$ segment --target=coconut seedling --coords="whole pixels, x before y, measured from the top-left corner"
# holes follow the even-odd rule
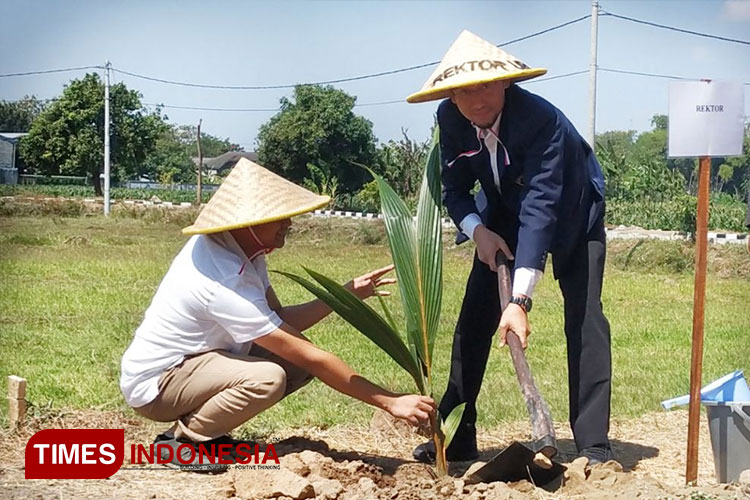
[[[440,154],[436,130],[422,179],[416,218],[398,195],[382,178],[371,171],[379,187],[381,207],[390,249],[396,272],[406,322],[405,329],[406,344],[385,303],[381,300],[385,318],[363,301],[333,280],[310,269],[304,268],[316,283],[290,273],[280,272],[298,283],[326,303],[338,314],[382,349],[400,366],[410,374],[421,394],[432,396],[433,378],[433,348],[438,329],[442,296],[442,229],[440,211]],[[440,417],[431,419],[431,431],[436,449],[436,462],[438,475],[445,475],[447,471],[445,451],[457,429],[464,411],[463,404],[456,407],[444,420]]]

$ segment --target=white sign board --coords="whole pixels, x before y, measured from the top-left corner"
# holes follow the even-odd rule
[[[670,83],[669,94],[668,157],[699,157],[706,156],[721,157],[742,155],[742,146],[744,127],[744,102],[742,83],[710,81],[692,81]]]

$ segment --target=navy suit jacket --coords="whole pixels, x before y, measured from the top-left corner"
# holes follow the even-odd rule
[[[504,238],[514,252],[516,266],[544,270],[547,254],[551,252],[556,276],[563,272],[575,248],[596,224],[601,224],[604,211],[604,181],[601,169],[591,149],[564,115],[548,101],[513,84],[507,89],[498,136],[508,152],[510,164],[505,166],[503,146],[497,146],[501,193],[495,187],[487,148],[481,145],[482,152],[474,156],[457,158],[464,152],[476,151],[480,146],[475,129],[450,100],[443,101],[438,109],[442,163],[443,201],[456,226],[470,213],[479,213],[471,192],[478,180],[487,198],[487,208],[482,215],[483,223]]]

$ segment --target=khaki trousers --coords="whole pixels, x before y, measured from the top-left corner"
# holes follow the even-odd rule
[[[309,373],[259,346],[253,345],[248,356],[218,350],[187,357],[182,363],[166,371],[159,380],[159,394],[155,400],[145,406],[133,409],[139,414],[155,421],[166,422],[177,421],[173,428],[175,437],[188,439],[195,442],[209,440],[228,433],[232,430],[306,384],[313,378]]]

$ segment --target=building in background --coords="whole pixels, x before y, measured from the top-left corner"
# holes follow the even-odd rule
[[[204,173],[210,178],[218,176],[224,178],[240,159],[244,158],[257,163],[258,159],[258,155],[254,152],[234,151],[230,151],[213,158],[203,158]],[[198,157],[191,158],[197,167],[198,161]]]
[[[4,132],[0,132],[0,184],[10,184],[15,185],[18,181],[19,170],[24,171],[23,163],[19,156],[18,147],[18,143],[21,137],[27,135],[27,133]]]

